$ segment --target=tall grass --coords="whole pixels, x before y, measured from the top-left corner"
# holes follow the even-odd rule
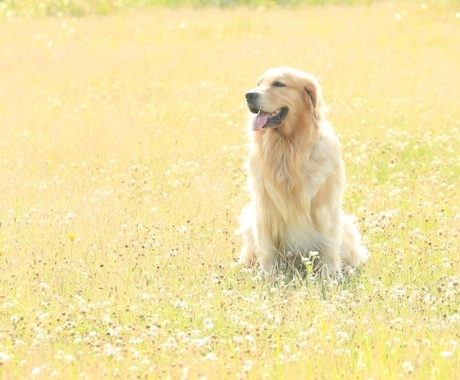
[[[178,9],[158,8],[117,12],[106,17],[18,18],[0,21],[0,121],[0,379],[199,378],[296,378],[455,379],[460,369],[459,155],[460,19],[455,6],[375,3],[370,5],[284,8]],[[372,259],[345,284],[329,284],[326,288],[298,279],[269,282],[234,261],[242,242],[235,233],[239,211],[247,201],[243,165],[246,155],[247,113],[243,95],[264,69],[288,64],[319,75],[330,111],[328,116],[341,139],[349,179],[344,208],[356,214]]]

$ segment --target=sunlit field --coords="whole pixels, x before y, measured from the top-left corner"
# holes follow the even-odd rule
[[[410,3],[396,1],[354,5],[231,7],[124,8],[102,15],[94,11],[77,18],[68,13],[55,18],[43,14],[7,13],[4,1],[0,30],[0,378],[5,379],[397,379],[456,379],[460,369],[460,4],[449,2]],[[344,282],[321,284],[295,277],[269,280],[235,262],[242,242],[235,233],[240,210],[248,201],[244,163],[247,153],[248,115],[243,96],[265,69],[281,65],[291,65],[319,76],[329,108],[328,116],[341,140],[348,180],[343,208],[356,216],[372,259]]]

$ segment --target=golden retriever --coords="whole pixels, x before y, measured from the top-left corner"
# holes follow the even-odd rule
[[[368,260],[368,252],[361,244],[361,238],[352,217],[344,214],[342,207],[342,196],[345,185],[345,173],[339,142],[331,126],[325,118],[325,106],[318,80],[312,75],[289,67],[269,69],[259,79],[256,87],[246,93],[247,106],[254,115],[251,124],[249,154],[247,163],[250,204],[243,209],[240,219],[240,230],[244,243],[239,259],[249,265],[258,265],[271,274],[283,264],[300,270],[304,264],[302,258],[308,259],[315,251],[320,259],[313,268],[325,278],[336,278],[341,275],[343,265],[356,267]]]

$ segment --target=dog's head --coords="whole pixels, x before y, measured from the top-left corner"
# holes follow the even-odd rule
[[[318,121],[322,119],[324,110],[324,106],[320,87],[316,78],[312,75],[293,68],[284,67],[267,70],[258,80],[257,86],[246,93],[246,100],[249,110],[256,115],[253,120],[252,127],[253,131],[259,131],[263,129],[276,128],[283,128],[291,130],[300,124],[304,125],[312,120]]]

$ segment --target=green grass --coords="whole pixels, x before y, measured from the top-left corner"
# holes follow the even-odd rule
[[[267,7],[285,6],[294,7],[309,5],[310,6],[339,5],[363,5],[381,1],[382,0],[42,0],[38,1],[34,0],[4,0],[0,2],[0,14],[9,18],[15,17],[44,16],[60,17],[64,16],[81,17],[93,14],[100,15],[107,15],[117,11],[135,8],[143,9],[151,7],[167,7],[171,8],[186,7],[192,7],[196,8],[211,7],[229,8],[241,6],[245,6],[261,9]],[[459,0],[428,0],[419,4],[450,5],[459,5]],[[412,3],[417,0],[400,0],[398,4],[405,3]]]
[[[300,1],[284,0],[175,0],[44,0],[40,1],[30,0],[5,0],[0,3],[0,13],[8,17],[25,16],[67,16],[80,17],[91,14],[106,15],[120,10],[134,8],[159,7],[167,7],[174,8],[186,6],[191,7],[232,7],[239,6],[262,7],[267,6],[272,7],[278,5],[297,5]],[[339,3],[352,4],[360,4],[372,2],[372,0],[309,0],[300,2],[304,4],[319,5]]]
[[[460,369],[460,270],[459,247],[460,110],[458,106],[460,82],[460,15],[456,5],[375,2],[371,4],[281,7],[183,8],[147,8],[110,11],[103,17],[86,10],[87,17],[39,17],[48,13],[18,13],[18,17],[0,20],[0,116],[0,379],[219,378],[455,379]],[[328,116],[341,139],[348,180],[344,208],[356,215],[372,259],[345,283],[324,285],[281,278],[273,283],[234,263],[242,242],[234,233],[240,209],[247,201],[243,165],[247,152],[247,113],[243,95],[265,68],[289,64],[319,76],[330,111]],[[14,3],[2,2],[1,10]]]

